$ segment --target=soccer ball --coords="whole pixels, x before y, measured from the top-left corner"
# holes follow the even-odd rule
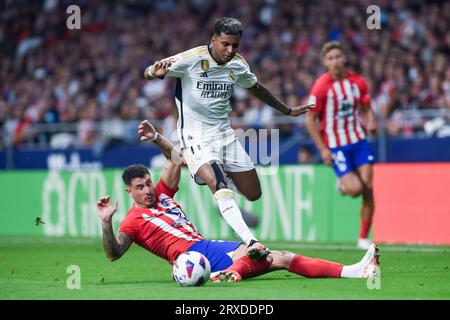
[[[182,286],[200,286],[206,283],[209,279],[211,271],[210,263],[206,257],[200,253],[195,251],[190,251],[180,255],[175,261],[173,265],[172,273],[174,280]]]

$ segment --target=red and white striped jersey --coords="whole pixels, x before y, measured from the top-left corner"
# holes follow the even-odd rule
[[[351,71],[347,71],[346,77],[342,80],[337,80],[333,79],[330,73],[326,73],[316,80],[310,92],[309,103],[314,103],[317,105],[311,110],[319,114],[320,122],[320,131],[324,142],[329,148],[333,148],[355,143],[366,138],[366,132],[359,116],[359,111],[361,107],[370,103],[370,97],[367,83],[363,77]]]
[[[180,205],[175,202],[172,198],[177,190],[173,190],[169,188],[160,180],[155,187],[156,196],[158,200],[153,208],[141,208],[134,206],[130,209],[125,218],[120,225],[119,232],[125,232],[137,244],[162,258],[167,260],[172,264],[174,260],[196,242],[204,239],[194,226],[188,219],[184,213]]]

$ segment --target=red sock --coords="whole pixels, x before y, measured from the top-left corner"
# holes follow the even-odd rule
[[[368,236],[372,222],[371,220],[367,220],[361,219],[360,226],[360,233],[359,237],[363,239],[366,239]]]
[[[266,260],[268,259],[258,260],[250,260],[247,256],[243,256],[243,257],[234,262],[227,270],[233,270],[237,272],[241,275],[242,279],[256,276],[265,272],[269,269],[271,263]]]
[[[325,278],[323,277],[339,278],[343,267],[343,265],[337,263],[319,259],[306,257],[299,255],[295,255],[289,267],[288,271],[295,273],[308,278]]]

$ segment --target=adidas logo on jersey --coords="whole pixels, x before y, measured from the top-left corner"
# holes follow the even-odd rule
[[[204,78],[208,78],[207,72],[202,72],[204,73],[201,73],[200,77]]]

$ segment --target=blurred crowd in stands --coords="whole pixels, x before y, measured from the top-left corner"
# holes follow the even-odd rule
[[[423,131],[427,120],[436,120],[436,110],[443,111],[443,120],[433,127],[447,124],[450,105],[450,1],[363,0],[359,1],[241,0],[220,1],[204,0],[156,0],[152,1],[130,0],[105,1],[93,0],[76,1],[81,10],[81,30],[70,30],[65,26],[69,15],[65,9],[75,1],[60,0],[26,1],[0,0],[0,125],[2,130],[0,146],[10,145],[21,146],[45,142],[57,147],[68,145],[103,148],[109,143],[138,143],[135,124],[142,119],[160,120],[163,133],[170,135],[175,129],[177,113],[173,98],[174,80],[150,81],[143,80],[143,70],[154,61],[196,46],[209,43],[213,21],[220,16],[231,16],[241,20],[245,28],[239,49],[259,79],[290,106],[305,103],[314,79],[324,72],[319,52],[322,45],[329,40],[341,40],[346,50],[349,66],[368,80],[375,111],[388,134],[407,136]],[[301,117],[296,123],[275,125],[280,113],[248,95],[245,90],[235,88],[232,118],[241,118],[251,128],[280,128],[282,136],[292,136],[304,130]],[[381,29],[369,30],[366,24],[369,14],[365,10],[374,3],[381,8]],[[55,132],[44,132],[36,124],[54,124]]]

